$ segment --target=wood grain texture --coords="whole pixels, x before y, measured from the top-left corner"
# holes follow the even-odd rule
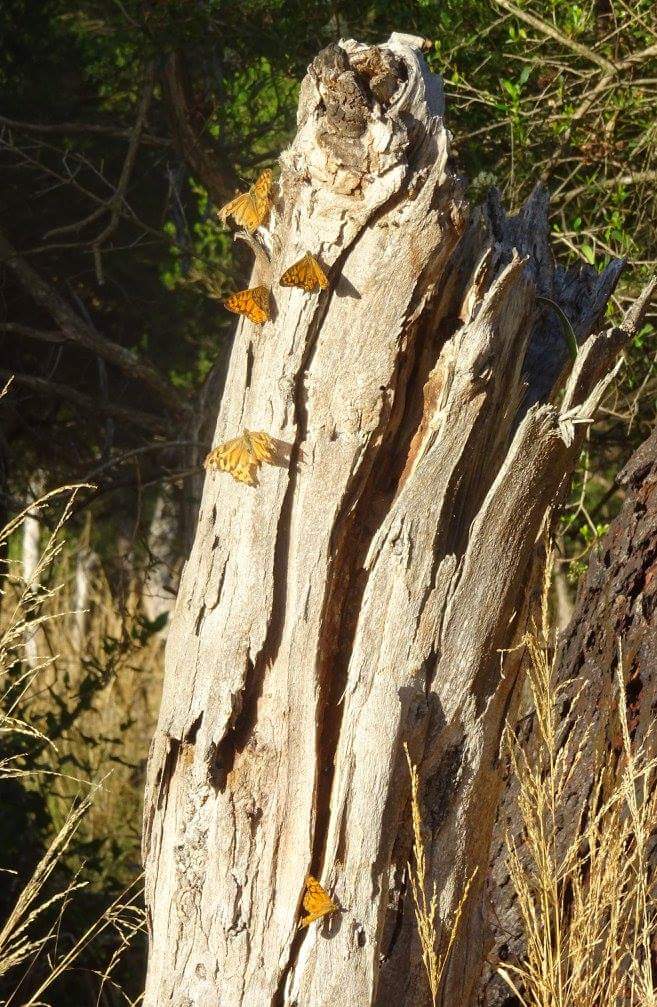
[[[184,572],[168,646],[162,707],[149,761],[144,840],[151,946],[145,1007],[420,1006],[429,1003],[404,875],[409,849],[408,781],[402,746],[407,741],[423,781],[430,868],[446,913],[458,902],[465,878],[486,861],[501,778],[496,748],[518,675],[517,656],[503,654],[524,626],[535,569],[535,545],[547,513],[572,471],[584,430],[628,332],[590,335],[620,272],[615,262],[599,275],[588,266],[571,273],[554,267],[548,245],[547,198],[537,189],[517,216],[508,218],[497,199],[470,214],[450,156],[440,82],[427,71],[417,39],[393,34],[379,62],[352,40],[315,61],[301,87],[297,136],[281,157],[280,188],[268,236],[272,277],[309,251],[326,267],[331,290],[314,296],[275,285],[273,318],[258,330],[244,321],[238,327],[215,435],[218,444],[245,428],[266,431],[286,448],[287,465],[263,467],[257,491],[216,475],[206,479],[194,546]],[[481,965],[481,885],[476,882],[443,994],[443,1004],[468,1003]],[[296,930],[306,874],[315,875],[344,910],[300,933]],[[535,302],[537,292],[561,304],[583,344],[577,368],[568,376],[558,320]],[[354,97],[356,106],[341,134],[331,89]],[[567,411],[547,400],[558,378],[566,390]],[[365,68],[380,66],[385,85],[372,92]]]

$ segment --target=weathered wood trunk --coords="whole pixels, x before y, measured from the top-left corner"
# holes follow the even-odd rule
[[[459,901],[465,880],[479,867],[442,993],[442,1004],[468,1004],[481,967],[482,889],[501,774],[497,754],[501,730],[518,678],[518,652],[505,653],[523,629],[535,574],[537,541],[549,510],[568,482],[584,431],[640,311],[623,328],[592,335],[622,266],[566,271],[554,266],[548,247],[547,197],[537,189],[517,217],[507,218],[497,197],[470,214],[450,159],[440,82],[428,73],[416,40],[397,35],[374,51],[352,42],[321,52],[302,84],[297,139],[281,158],[280,190],[269,239],[275,317],[260,330],[243,321],[238,328],[216,432],[217,443],[246,429],[265,430],[289,448],[289,466],[264,467],[256,490],[215,473],[206,480],[194,547],[185,569],[168,644],[163,702],[149,762],[144,843],[151,946],[145,1005],[183,1007],[425,1005],[429,999],[404,872],[410,850],[406,741],[421,772],[429,867],[447,916]],[[299,933],[297,923],[305,874],[316,873],[344,907],[341,915]],[[316,297],[279,287],[275,279],[307,250],[317,255],[330,273],[330,290]],[[537,295],[553,298],[566,310],[583,345],[569,375],[559,321]],[[561,405],[547,401],[561,376]]]
[[[651,759],[656,754],[655,713],[657,706],[657,431],[635,453],[619,478],[627,493],[622,509],[593,555],[586,576],[582,579],[572,619],[561,637],[555,658],[555,680],[561,692],[561,739],[568,742],[571,758],[577,753],[577,770],[572,774],[559,820],[558,849],[566,850],[583,825],[594,784],[604,767],[612,780],[623,751],[618,715],[618,663],[621,658],[626,691],[628,724],[634,745]],[[506,865],[505,833],[512,837],[517,849],[522,852],[522,828],[517,808],[516,780],[509,778],[503,791],[492,844],[489,895],[491,903],[492,959],[516,963],[524,954],[525,943],[517,899]],[[504,982],[488,968],[481,977],[480,1002],[488,1007],[518,1007]],[[531,759],[537,733],[532,715],[522,719],[523,743]]]

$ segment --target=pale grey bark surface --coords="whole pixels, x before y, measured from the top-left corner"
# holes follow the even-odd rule
[[[429,74],[415,39],[392,35],[379,60],[355,42],[342,43],[352,65],[333,49],[320,54],[302,85],[297,137],[281,158],[280,192],[264,247],[270,250],[275,316],[260,330],[243,320],[237,331],[215,436],[216,444],[246,429],[266,431],[285,446],[289,464],[262,468],[256,490],[216,473],[206,479],[194,547],[185,569],[168,642],[164,696],[149,761],[144,841],[151,946],[145,1007],[325,1007],[416,1007],[429,1003],[405,872],[410,852],[409,789],[403,742],[420,768],[430,872],[446,915],[459,902],[465,881],[479,866],[440,1003],[468,1005],[481,965],[483,933],[482,888],[500,782],[499,737],[518,679],[518,651],[505,654],[523,630],[536,574],[536,546],[549,509],[565,490],[583,434],[637,318],[622,329],[600,330],[600,320],[622,267],[614,262],[600,275],[587,266],[568,271],[555,267],[548,247],[547,196],[537,189],[516,217],[507,217],[497,197],[470,214],[450,158],[440,82]],[[297,924],[305,874],[314,872],[343,906],[342,914],[299,934]],[[330,275],[331,289],[317,297],[277,286],[276,278],[308,250],[318,256]],[[570,374],[558,321],[536,294],[556,299],[570,317],[583,346]],[[548,399],[561,374],[559,404]]]
[[[75,580],[73,638],[75,645],[79,650],[83,647],[87,632],[90,600],[90,582],[92,574],[98,563],[98,559],[95,553],[86,545],[79,544],[75,559]]]

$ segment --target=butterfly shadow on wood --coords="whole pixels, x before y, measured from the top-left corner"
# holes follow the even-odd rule
[[[276,303],[275,298],[272,296],[270,299],[270,321],[275,322],[277,319],[279,314]]]
[[[339,932],[342,925],[342,920],[345,910],[339,907],[336,912],[315,921],[308,927],[300,927],[297,922],[292,938],[290,955],[295,957],[299,954],[302,944],[308,937],[310,931],[312,940],[333,940]],[[311,934],[313,930],[317,930],[315,934]]]
[[[289,468],[291,460],[291,454],[294,445],[273,437],[269,439],[273,445],[273,452],[271,460],[268,464],[284,468]]]
[[[331,941],[337,936],[340,931],[342,926],[343,918],[346,914],[346,910],[339,906],[336,911],[329,915],[327,915],[316,921],[310,925],[317,928],[319,934],[322,939]],[[301,935],[304,933],[305,928],[298,931]]]
[[[347,297],[352,299],[361,300],[361,294],[344,275],[340,275],[334,288],[335,295],[339,297]]]

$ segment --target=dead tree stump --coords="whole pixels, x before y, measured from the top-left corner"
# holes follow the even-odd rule
[[[319,53],[302,84],[296,138],[281,157],[280,184],[269,234],[260,233],[259,283],[268,272],[275,312],[261,329],[244,320],[238,326],[215,436],[220,443],[246,429],[265,431],[287,446],[288,466],[264,466],[255,490],[216,473],[206,479],[195,542],[184,572],[168,645],[163,702],[149,762],[144,843],[151,944],[146,1007],[417,1006],[429,1003],[405,871],[410,852],[409,790],[403,743],[420,769],[430,878],[437,886],[444,916],[459,902],[465,880],[478,868],[440,1002],[467,1006],[481,967],[481,895],[500,783],[499,738],[518,680],[517,653],[505,653],[525,627],[541,528],[572,473],[583,433],[643,310],[641,305],[623,327],[600,332],[599,323],[623,264],[566,270],[554,265],[548,245],[547,196],[538,188],[515,217],[507,217],[497,196],[470,212],[450,156],[440,80],[429,73],[416,38],[396,35],[379,48],[345,42]],[[297,927],[305,874],[317,874],[344,910],[300,933]],[[315,296],[277,285],[277,277],[307,251],[318,257],[329,275],[330,289]],[[571,367],[556,314],[537,295],[555,300],[569,316],[582,347]]]

